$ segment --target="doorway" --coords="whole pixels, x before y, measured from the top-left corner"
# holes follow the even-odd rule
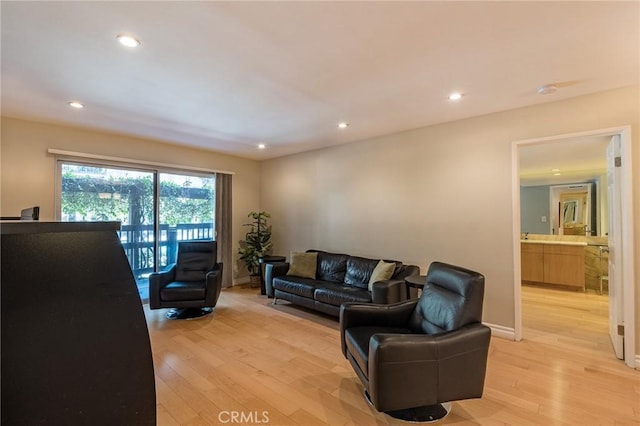
[[[558,146],[564,142],[581,138],[604,136],[619,138],[620,158],[616,165],[619,176],[619,186],[620,196],[617,201],[609,200],[610,207],[619,214],[621,228],[616,269],[620,277],[618,289],[612,282],[610,313],[619,316],[620,323],[610,327],[612,342],[616,338],[615,334],[621,334],[624,338],[623,358],[625,363],[631,368],[635,368],[635,321],[634,314],[635,306],[634,285],[633,238],[631,230],[633,229],[632,170],[630,126],[614,128],[527,140],[515,141],[512,146],[513,194],[513,210],[514,232],[513,240],[514,254],[514,299],[515,313],[514,336],[517,341],[522,340],[522,301],[520,240],[522,231],[520,224],[521,211],[520,206],[520,151],[521,147],[540,145]],[[618,308],[622,312],[611,312]]]

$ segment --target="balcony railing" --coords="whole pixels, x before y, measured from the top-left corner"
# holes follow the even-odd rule
[[[119,235],[123,248],[131,266],[136,281],[144,279],[155,270],[155,258],[154,254],[155,246],[154,229],[153,225],[122,225]],[[158,259],[159,270],[176,261],[177,247],[179,241],[194,240],[214,240],[214,232],[212,223],[199,223],[197,224],[179,224],[172,226],[160,223],[158,243],[159,254]]]

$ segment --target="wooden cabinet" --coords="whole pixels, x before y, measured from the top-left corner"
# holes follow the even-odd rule
[[[584,265],[584,247],[579,246],[546,245],[544,248],[544,283],[555,284],[577,287],[584,289],[585,276]]]
[[[584,246],[572,245],[525,243],[521,243],[521,277],[522,281],[572,287],[584,289],[585,283],[585,261]]]
[[[543,245],[539,244],[523,243],[521,245],[521,279],[525,281],[544,282],[543,250]]]

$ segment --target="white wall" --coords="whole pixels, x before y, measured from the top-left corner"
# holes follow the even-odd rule
[[[234,278],[247,276],[243,265],[237,261],[238,242],[244,237],[245,230],[242,226],[248,212],[259,208],[259,193],[260,167],[258,162],[204,150],[187,148],[151,140],[77,128],[2,117],[0,153],[0,211],[2,216],[16,216],[22,208],[34,205],[40,205],[41,220],[54,220],[54,192],[55,158],[46,152],[50,148],[101,155],[134,159],[233,172],[233,253],[235,261],[232,266]]]
[[[341,146],[266,161],[262,163],[261,208],[271,211],[276,251],[287,255],[289,251],[315,248],[374,257],[391,258],[419,265],[424,273],[429,263],[438,260],[462,265],[482,272],[486,277],[484,321],[510,328],[514,328],[513,237],[511,179],[511,150],[513,141],[626,125],[632,125],[634,178],[635,250],[640,254],[640,207],[639,89],[635,86],[587,96],[437,125]],[[640,267],[636,264],[636,295],[640,295]]]

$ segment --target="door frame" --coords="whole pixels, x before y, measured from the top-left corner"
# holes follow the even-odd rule
[[[519,342],[522,338],[522,314],[520,237],[521,233],[520,219],[521,215],[520,204],[520,159],[519,150],[520,146],[549,143],[561,143],[568,138],[599,136],[610,136],[619,135],[621,141],[622,161],[625,166],[621,171],[621,201],[622,231],[623,288],[624,298],[623,303],[624,309],[624,363],[631,368],[636,368],[635,337],[635,287],[634,264],[634,222],[632,178],[631,125],[609,128],[516,141],[512,142],[512,202],[513,224],[514,298],[514,339]]]

